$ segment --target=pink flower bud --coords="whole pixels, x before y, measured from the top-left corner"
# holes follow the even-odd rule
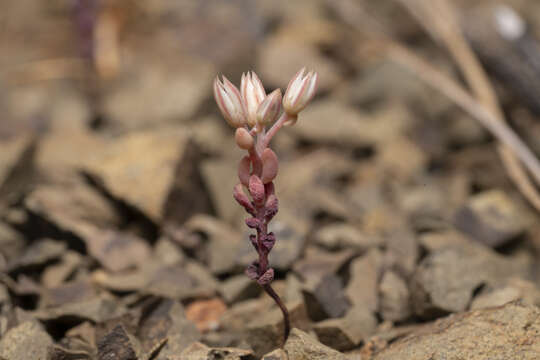
[[[278,159],[275,153],[271,149],[267,148],[263,152],[261,156],[263,166],[261,179],[265,184],[271,182],[277,176],[279,164]]]
[[[263,238],[262,243],[267,252],[270,252],[274,245],[276,240],[273,232],[270,232]]]
[[[280,89],[277,89],[267,96],[259,106],[257,112],[257,123],[262,127],[263,127],[272,123],[279,117],[281,111],[281,107],[282,97]]]
[[[255,204],[259,206],[263,204],[265,200],[265,192],[264,185],[259,177],[255,175],[252,175],[249,179],[249,184],[248,188],[251,195]]]
[[[252,71],[247,73],[242,74],[241,83],[241,94],[243,99],[246,106],[247,121],[250,126],[255,126],[256,122],[256,118],[257,110],[259,106],[266,96],[266,94],[262,83],[256,74]]]
[[[245,220],[247,226],[251,228],[258,228],[261,224],[261,223],[258,218],[253,217]]]
[[[277,197],[273,194],[269,196],[268,197],[265,204],[266,211],[265,209],[265,218],[269,221],[277,214],[278,210],[278,201]]]
[[[250,213],[255,213],[255,209],[251,203],[247,195],[244,193],[243,186],[240,182],[239,184],[238,184],[234,187],[233,194],[234,199]]]
[[[244,156],[240,162],[238,168],[238,176],[240,180],[240,181],[244,186],[249,187],[250,169],[251,165],[251,161],[249,156]]]
[[[242,149],[248,150],[252,148],[254,144],[254,140],[253,138],[245,128],[241,127],[235,131],[235,140],[237,145]]]
[[[238,89],[223,75],[223,81],[220,81],[217,77],[214,82],[214,96],[217,104],[222,114],[226,120],[231,126],[236,128],[244,126],[246,123],[246,113],[241,95]]]
[[[314,95],[316,90],[318,79],[318,74],[312,71],[304,76],[305,68],[302,68],[293,78],[290,82],[285,93],[283,101],[283,106],[286,113],[292,116],[296,116],[301,110],[303,110]]]
[[[259,276],[258,273],[258,265],[256,264],[251,264],[246,268],[245,273],[251,280],[257,280]]]

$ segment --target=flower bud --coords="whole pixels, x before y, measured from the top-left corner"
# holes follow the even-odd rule
[[[238,89],[223,75],[223,81],[220,81],[217,77],[214,82],[214,97],[219,108],[226,121],[233,127],[238,128],[244,126],[246,123],[246,113],[241,95]]]
[[[306,107],[307,103],[311,100],[315,93],[318,80],[318,74],[312,71],[305,75],[305,68],[302,68],[294,77],[290,82],[285,93],[283,101],[283,106],[285,111],[288,115],[295,116]]]
[[[272,282],[274,278],[274,269],[272,268],[270,268],[256,280],[261,285],[266,285]]]
[[[252,148],[254,144],[254,140],[253,138],[245,128],[239,127],[235,132],[235,139],[236,143],[241,149],[248,150]]]
[[[249,179],[249,184],[248,188],[253,200],[255,204],[259,206],[263,204],[265,200],[265,190],[264,185],[259,177],[255,175],[252,175]]]
[[[281,109],[281,105],[282,97],[280,89],[277,89],[267,96],[259,106],[257,112],[257,124],[263,127],[272,123],[279,117]]]
[[[238,176],[240,180],[240,181],[244,186],[249,187],[250,169],[251,165],[251,161],[249,156],[244,156],[240,162],[238,168]]]
[[[258,264],[254,263],[252,263],[246,268],[245,273],[249,279],[250,278],[252,280],[256,280],[259,278],[258,269]]]
[[[277,176],[279,164],[278,159],[275,153],[270,149],[266,148],[261,155],[261,159],[263,164],[262,173],[261,179],[264,184],[271,182]]]
[[[255,126],[256,122],[257,109],[266,96],[266,94],[262,83],[256,74],[252,71],[247,73],[242,74],[241,81],[241,95],[243,99],[244,103],[246,107],[246,112],[248,125],[252,127]]]
[[[240,183],[234,187],[233,194],[234,199],[250,213],[253,214],[255,213],[255,209],[253,205],[251,203],[248,197],[244,192],[243,189],[243,185]]]

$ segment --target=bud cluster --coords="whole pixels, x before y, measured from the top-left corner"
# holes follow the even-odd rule
[[[236,88],[226,77],[214,80],[214,95],[218,106],[226,121],[235,129],[235,141],[238,146],[247,152],[238,165],[238,175],[240,182],[234,187],[233,197],[251,216],[246,219],[246,225],[257,233],[250,235],[250,241],[258,254],[258,259],[246,268],[246,275],[260,285],[279,304],[285,319],[285,338],[289,330],[288,312],[279,297],[270,286],[274,276],[274,269],[269,267],[268,256],[276,241],[274,233],[268,231],[268,224],[278,212],[278,200],[273,182],[278,173],[279,163],[277,155],[268,146],[273,136],[285,125],[294,125],[298,118],[298,113],[303,110],[314,95],[317,87],[318,75],[313,71],[306,73],[306,69],[301,69],[290,82],[283,98],[279,88],[267,95],[261,81],[253,71],[242,75],[240,89]],[[267,131],[266,126],[272,125]]]

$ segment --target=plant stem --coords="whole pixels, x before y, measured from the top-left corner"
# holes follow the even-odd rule
[[[282,312],[284,320],[284,338],[283,345],[284,345],[289,335],[290,329],[290,320],[288,311],[286,307],[281,299],[278,295],[273,289],[270,284],[267,284],[262,286],[263,288],[269,296],[273,298],[273,299],[280,308]]]

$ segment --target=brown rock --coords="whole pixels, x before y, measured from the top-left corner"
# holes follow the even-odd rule
[[[284,349],[288,356],[288,360],[345,360],[347,356],[333,349],[322,344],[304,332],[296,328],[293,328],[285,345]]]
[[[170,128],[156,131],[145,131],[133,132],[118,138],[112,139],[103,148],[96,151],[85,167],[86,171],[99,182],[113,196],[138,209],[151,219],[157,222],[161,221],[165,216],[168,197],[174,195],[178,197],[182,194],[186,195],[183,201],[189,201],[189,192],[181,193],[186,190],[192,190],[186,176],[193,175],[189,169],[192,154],[186,132],[178,128]],[[175,185],[181,181],[185,181],[183,189],[176,189]],[[190,212],[200,208],[204,201],[194,204],[195,208],[191,208]],[[180,168],[187,170],[179,175],[177,174]]]
[[[249,298],[253,298],[260,294],[261,290],[260,286],[254,281],[250,279],[245,275],[241,274],[229,278],[222,283],[220,287],[220,292],[227,303],[230,304],[245,300]]]
[[[371,249],[363,256],[352,261],[350,270],[351,278],[346,289],[346,295],[352,304],[358,306],[363,306],[373,312],[377,311],[379,306],[378,289],[378,280],[382,271],[383,261],[383,256],[380,250],[376,249]]]
[[[120,324],[108,334],[101,339],[98,343],[98,360],[110,360],[114,359],[121,360],[138,360],[134,349],[129,337],[124,328]]]
[[[252,348],[256,356],[261,356],[276,348],[280,347],[283,343],[283,338],[284,326],[282,313],[278,308],[274,308],[270,311],[259,313],[253,317],[247,327],[247,341]],[[291,304],[286,304],[290,315],[291,327],[297,327],[305,330],[309,329],[310,325],[305,306],[302,302]]]
[[[462,231],[470,235],[477,240],[491,247],[497,247],[502,245],[524,232],[531,216],[519,205],[514,202],[502,190],[491,190],[473,196],[468,202],[456,215],[456,226]]]
[[[411,314],[410,294],[407,285],[404,280],[392,271],[386,271],[383,276],[379,285],[380,309],[381,315],[383,319],[395,322],[406,320]]]
[[[211,299],[209,300],[197,300],[189,304],[186,308],[185,314],[187,319],[195,323],[200,332],[205,332],[211,330],[215,330],[219,324],[219,319],[226,310],[227,308],[225,304],[219,299]]]
[[[12,259],[12,263],[8,265],[10,270],[18,269],[33,266],[38,266],[43,265],[47,262],[59,258],[66,249],[66,245],[61,242],[49,239],[44,239],[36,242],[27,248],[20,257]]]
[[[14,172],[18,164],[22,162],[29,161],[32,150],[33,141],[31,137],[23,136],[15,137],[9,140],[4,140],[0,141],[0,190],[3,190],[3,187],[8,186],[7,182],[10,176],[14,176]]]
[[[349,310],[344,317],[335,319],[329,319],[315,324],[313,329],[317,335],[320,342],[332,348],[340,351],[344,351],[352,349],[357,346],[370,335],[375,331],[377,321],[374,315],[368,310],[362,307],[356,307]]]
[[[288,357],[286,352],[282,349],[277,349],[265,355],[264,355],[261,360],[288,360]]]
[[[0,222],[0,253],[7,259],[13,259],[18,257],[21,253],[24,247],[25,242],[23,236],[5,223]]]
[[[37,322],[32,321],[30,322],[25,322],[11,329],[5,334],[0,341],[0,358],[3,358],[7,360],[26,360],[30,359],[43,360],[47,359],[48,348],[53,345],[53,340],[43,329],[41,325]]]
[[[421,329],[402,339],[398,340],[374,356],[372,360],[398,360],[411,358],[418,359],[460,359],[479,360],[488,357],[492,359],[517,359],[530,360],[537,359],[540,352],[540,310],[535,306],[525,305],[519,302],[514,302],[504,306],[490,309],[474,311],[458,315],[453,315],[437,321],[433,324],[426,325]]]
[[[507,284],[483,290],[479,295],[474,298],[471,304],[471,308],[473,310],[498,306],[501,306],[513,301],[520,300],[525,304],[530,305],[535,305],[540,306],[540,289],[533,283],[529,281],[517,278],[508,279]]]
[[[42,282],[45,287],[51,287],[59,285],[65,281],[70,275],[74,273],[77,268],[81,266],[82,262],[82,257],[77,252],[70,250],[66,250],[58,263],[47,266],[43,273],[42,278]]]
[[[345,223],[336,223],[334,224],[327,225],[318,230],[315,236],[315,241],[320,245],[330,249],[353,249],[360,252],[365,252],[367,249],[381,245],[380,239],[372,236],[368,236],[352,225]]]

